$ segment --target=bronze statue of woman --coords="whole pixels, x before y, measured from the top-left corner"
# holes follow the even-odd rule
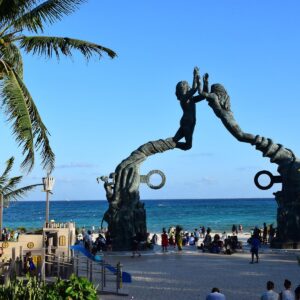
[[[211,87],[211,91],[209,94],[208,74],[206,73],[203,79],[203,91],[199,90],[199,94],[206,98],[210,107],[212,108],[216,116],[221,119],[222,122],[229,132],[239,141],[253,144],[255,140],[255,136],[251,134],[243,132],[237,123],[230,108],[230,98],[225,88],[220,84],[213,84]]]

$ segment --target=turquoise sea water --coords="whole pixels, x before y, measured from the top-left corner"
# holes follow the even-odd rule
[[[201,226],[210,227],[215,231],[229,231],[233,224],[242,224],[245,231],[249,230],[256,225],[262,226],[263,222],[276,225],[276,212],[277,206],[274,199],[259,199],[211,199],[207,200],[203,199],[195,200],[148,200],[144,201],[147,214],[147,226],[149,232],[160,232],[163,227],[180,224],[186,230],[192,230],[197,227]],[[108,207],[107,201],[52,201],[50,204],[50,219],[54,219],[57,222],[75,221],[77,227],[99,227],[104,213]],[[9,208],[4,209],[4,227],[15,228],[22,226],[28,229],[41,228],[43,224],[45,216],[45,202],[41,201],[22,201],[12,203]]]

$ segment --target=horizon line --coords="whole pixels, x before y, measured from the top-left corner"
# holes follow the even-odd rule
[[[267,200],[276,199],[272,197],[233,197],[229,197],[227,198],[183,198],[185,199],[179,198],[175,198],[155,199],[140,199],[140,201],[182,201],[207,200],[238,200],[236,199],[244,200],[259,199],[263,200]],[[79,199],[71,199],[73,200],[67,199],[62,199],[58,200],[50,200],[50,202],[61,202],[80,201],[100,201],[109,202],[105,199],[83,199],[85,200]],[[45,202],[45,199],[35,200],[22,200],[14,201],[12,202]]]

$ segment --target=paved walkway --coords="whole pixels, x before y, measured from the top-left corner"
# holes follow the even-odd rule
[[[131,273],[134,281],[130,284],[124,284],[124,288],[121,291],[130,295],[126,297],[121,296],[105,295],[100,296],[102,300],[118,299],[153,300],[184,300],[205,299],[205,297],[212,287],[218,287],[226,296],[226,300],[250,300],[259,299],[261,294],[265,289],[265,285],[268,280],[274,281],[275,285],[275,290],[279,292],[283,289],[283,282],[286,278],[292,281],[294,288],[300,283],[300,267],[297,262],[295,251],[272,251],[265,248],[259,264],[249,264],[250,256],[249,251],[242,253],[238,253],[231,255],[203,253],[193,249],[191,250],[185,250],[181,253],[174,251],[163,253],[159,251],[150,252],[144,254],[140,257],[130,258],[131,253],[113,253],[105,256],[105,260],[113,265],[120,261],[124,266],[124,271]]]

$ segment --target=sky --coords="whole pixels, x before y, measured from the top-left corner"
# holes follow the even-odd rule
[[[208,71],[211,83],[223,83],[231,98],[231,108],[236,119],[243,131],[268,137],[294,151],[296,155],[300,155],[300,141],[298,137],[300,98],[294,87],[299,86],[300,72],[300,20],[299,16],[300,4],[298,0],[281,1],[199,0],[180,1],[176,0],[153,1],[90,0],[73,14],[47,28],[43,34],[77,38],[94,42],[114,50],[118,55],[114,60],[105,55],[101,60],[95,57],[88,62],[76,52],[71,59],[62,57],[59,61],[24,53],[24,80],[34,99],[44,122],[51,134],[50,141],[56,156],[56,168],[52,174],[56,180],[51,200],[105,200],[104,188],[96,182],[96,177],[113,172],[119,163],[141,145],[149,141],[172,137],[178,129],[182,112],[175,94],[175,85],[182,80],[192,81],[193,66],[199,66],[201,75]],[[272,197],[272,193],[282,188],[277,184],[265,192],[255,187],[253,179],[259,170],[270,170],[275,176],[277,166],[273,164],[251,145],[238,142],[225,128],[206,102],[197,103],[197,121],[191,150],[185,151],[177,149],[150,157],[141,165],[141,175],[155,169],[163,171],[167,179],[165,186],[159,190],[153,190],[142,184],[140,188],[141,199],[188,199]],[[22,160],[21,151],[11,134],[10,125],[1,114],[0,134],[3,146],[0,153],[3,169],[6,160],[12,155],[17,157],[13,175],[24,174],[24,184],[40,183],[45,174],[40,165],[38,156],[33,172],[27,174],[22,172],[19,167]],[[27,195],[24,200],[44,200],[45,196],[40,189]],[[159,178],[153,178],[153,182],[158,182]]]

